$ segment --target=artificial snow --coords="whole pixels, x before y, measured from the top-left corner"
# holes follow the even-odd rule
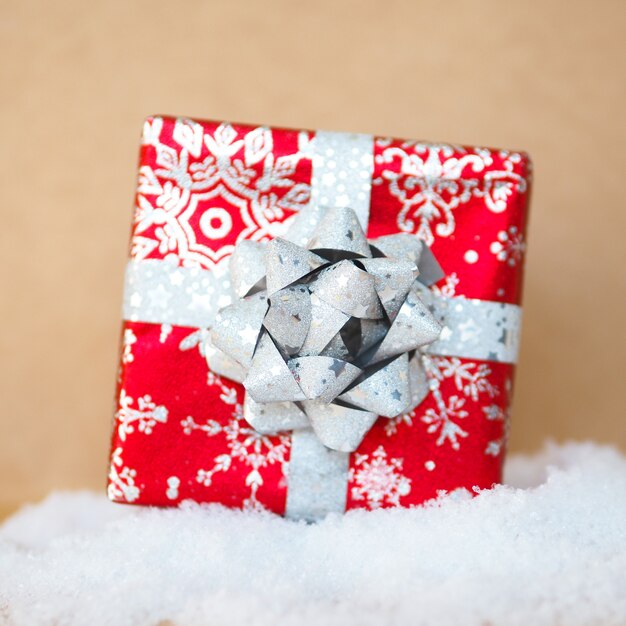
[[[15,625],[103,625],[122,626],[174,623],[179,626],[212,625],[376,625],[391,624],[482,625],[609,625],[626,623],[626,458],[613,449],[589,444],[551,445],[534,457],[512,457],[507,464],[506,485],[474,496],[456,492],[427,507],[408,510],[357,511],[312,525],[291,522],[267,513],[231,511],[217,506],[184,505],[181,509],[160,510],[111,504],[100,493],[55,493],[40,504],[23,508],[0,528],[0,623]]]

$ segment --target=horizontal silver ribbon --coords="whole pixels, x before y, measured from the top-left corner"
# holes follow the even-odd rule
[[[140,261],[130,260],[127,265],[123,309],[125,320],[197,328],[212,327],[217,311],[231,302],[220,283],[228,282],[228,275],[224,272],[176,266],[166,260],[149,259]],[[518,305],[458,297],[448,297],[432,293],[434,308],[444,328],[439,339],[429,346],[427,350],[430,354],[480,360],[487,360],[506,363],[516,363],[518,355],[521,309]]]

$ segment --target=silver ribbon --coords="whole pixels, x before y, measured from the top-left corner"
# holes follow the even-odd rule
[[[286,516],[311,520],[345,510],[349,456],[380,414],[400,414],[419,404],[428,392],[423,363],[428,353],[505,362],[516,361],[521,310],[516,305],[435,295],[426,286],[439,278],[438,266],[426,247],[409,235],[396,235],[369,242],[364,237],[369,212],[373,141],[369,136],[317,132],[314,147],[311,205],[297,216],[284,239],[273,240],[268,246],[249,241],[241,242],[230,260],[211,271],[180,267],[163,260],[130,261],[127,268],[123,317],[127,320],[214,329],[204,349],[210,369],[247,386],[243,417],[258,431],[269,433],[292,429],[292,448],[289,469]],[[416,327],[420,340],[407,343],[401,322],[406,311],[417,308],[426,324]],[[325,211],[326,206],[351,207],[356,211]],[[407,386],[388,385],[406,376]],[[341,285],[362,285],[350,293]]]
[[[213,270],[181,267],[166,260],[156,259],[130,260],[126,266],[123,308],[123,318],[129,321],[171,325],[194,328],[212,328],[218,310],[233,302],[226,264]],[[515,363],[518,357],[521,308],[517,305],[460,297],[447,297],[439,294],[422,292],[421,297],[434,309],[436,318],[442,324],[443,329],[438,339],[424,350],[429,354],[508,363]]]

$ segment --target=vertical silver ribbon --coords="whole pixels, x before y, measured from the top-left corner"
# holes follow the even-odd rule
[[[369,135],[317,131],[314,142],[313,169],[311,183],[311,204],[305,218],[318,221],[324,208],[331,207],[348,207],[353,209],[366,233],[369,220],[371,180],[373,172],[373,137]],[[343,513],[346,507],[349,465],[349,453],[330,450],[323,445],[311,429],[293,430],[287,481],[286,517],[296,519],[317,520],[332,512]],[[296,217],[290,238],[296,243],[304,246],[307,238],[302,233],[307,229],[305,224],[299,229]]]

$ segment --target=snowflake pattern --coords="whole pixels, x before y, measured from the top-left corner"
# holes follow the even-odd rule
[[[400,425],[403,424],[409,427],[413,426],[413,419],[415,416],[415,411],[407,413],[388,419],[384,420],[384,429],[386,436],[390,437],[396,434]]]
[[[137,500],[140,494],[140,490],[135,481],[137,473],[136,470],[125,466],[122,457],[122,447],[117,447],[113,452],[111,458],[111,463],[109,475],[108,496],[112,501],[121,501],[131,503]]]
[[[139,432],[150,435],[157,423],[166,423],[168,416],[168,411],[166,407],[155,403],[150,395],[145,395],[139,398],[137,402],[137,408],[133,408],[134,399],[131,397],[122,389],[119,401],[119,408],[115,415],[118,425],[118,434],[121,441],[125,441],[127,436],[135,431],[135,425]]]
[[[180,479],[176,476],[170,476],[167,480],[166,497],[171,500],[176,500],[179,496]]]
[[[446,402],[441,398],[436,397],[437,405],[437,409],[428,408],[420,420],[427,425],[427,432],[430,434],[438,434],[436,445],[440,446],[448,441],[453,450],[459,450],[460,446],[459,438],[465,438],[469,435],[456,421],[464,418],[468,416],[468,412],[462,408],[465,403],[465,399],[453,395],[448,397]]]
[[[481,396],[486,395],[491,399],[498,394],[498,389],[489,380],[491,370],[488,364],[464,361],[455,357],[440,357],[421,355],[428,378],[430,390],[435,402],[436,408],[428,408],[419,420],[427,426],[427,433],[437,435],[436,445],[440,446],[449,443],[453,451],[460,450],[461,440],[469,435],[458,422],[469,415],[465,406],[467,399],[477,402]],[[384,428],[386,436],[392,436],[396,434],[400,425],[412,426],[420,407],[412,411],[386,421]],[[440,388],[443,380],[452,380],[459,394],[444,398]]]
[[[132,352],[132,346],[137,342],[137,338],[132,329],[127,328],[124,332],[123,338],[122,361],[123,364],[127,364],[134,361],[134,356]]]
[[[180,343],[178,348],[182,351],[197,349],[201,357],[205,357],[205,345],[209,335],[209,328],[200,328],[187,335]]]
[[[162,324],[161,327],[159,338],[159,342],[163,344],[163,342],[164,344],[171,333],[173,329],[172,325],[170,324]]]
[[[429,381],[429,385],[435,401],[436,408],[428,408],[420,420],[427,425],[427,433],[437,435],[436,445],[440,446],[448,443],[454,451],[460,450],[460,439],[465,438],[469,435],[458,422],[469,415],[465,407],[466,400],[478,401],[480,394],[486,394],[491,398],[498,394],[498,389],[492,385],[488,378],[491,373],[491,368],[486,363],[464,362],[455,357],[436,357],[424,356],[423,359]],[[441,382],[450,378],[461,395],[451,395],[445,400],[440,390]]]
[[[211,485],[215,474],[229,471],[235,463],[243,463],[249,470],[244,481],[250,493],[244,502],[244,509],[263,509],[262,505],[257,498],[257,492],[264,483],[261,470],[271,465],[280,464],[284,473],[286,470],[290,441],[288,434],[275,437],[260,434],[245,421],[241,404],[237,400],[236,389],[225,382],[221,377],[209,372],[209,384],[220,388],[220,398],[224,403],[233,407],[232,417],[224,424],[209,418],[203,423],[199,423],[190,415],[180,422],[184,433],[189,435],[196,431],[202,431],[208,436],[225,435],[227,452],[215,456],[210,468],[200,468],[197,472],[196,481],[207,487]]]
[[[492,242],[490,246],[490,250],[496,257],[499,261],[507,263],[511,267],[515,266],[523,260],[523,256],[525,252],[526,245],[522,234],[516,226],[511,226],[506,230],[502,230],[498,232],[496,241]]]
[[[298,152],[275,157],[273,133],[269,128],[259,127],[246,131],[238,131],[230,124],[222,123],[211,133],[192,120],[177,119],[172,136],[180,150],[160,142],[163,119],[156,118],[145,123],[143,143],[156,149],[156,167],[145,165],[140,166],[131,253],[137,259],[145,258],[156,249],[162,255],[176,260],[185,266],[199,265],[210,268],[232,252],[234,245],[222,245],[216,250],[202,240],[221,240],[232,232],[233,224],[230,212],[219,206],[205,206],[218,199],[235,208],[245,225],[236,240],[274,237],[284,232],[282,221],[290,214],[298,211],[308,203],[310,198],[310,184],[295,180],[296,169],[301,159],[311,159],[312,149],[309,133],[303,131],[298,134]],[[201,161],[197,161],[204,147],[210,153]],[[150,227],[154,229],[154,237],[144,236]]]
[[[489,421],[500,421],[504,423],[504,428],[502,437],[488,442],[484,454],[496,457],[500,455],[507,443],[509,434],[510,420],[509,409],[503,409],[500,405],[492,404],[482,408],[485,418]],[[505,386],[509,392],[511,385],[508,379]]]
[[[399,169],[383,169],[380,177],[372,181],[375,186],[388,181],[390,194],[400,201],[401,207],[397,217],[397,225],[400,231],[413,233],[431,245],[435,236],[448,237],[453,234],[456,226],[454,211],[474,197],[483,198],[488,209],[497,214],[506,209],[509,198],[514,191],[526,192],[527,181],[519,174],[514,171],[515,165],[521,162],[522,156],[518,153],[502,151],[498,154],[503,160],[503,170],[488,170],[493,163],[492,151],[481,148],[468,149],[458,146],[409,141],[397,146],[387,139],[378,139],[377,146],[383,150],[375,159],[379,165],[390,165],[399,158]],[[467,167],[474,173],[484,172],[482,181],[477,178],[469,178],[463,175]]]
[[[436,294],[441,296],[450,298],[456,296],[456,291],[460,281],[457,272],[452,272],[445,276],[443,280],[443,284],[439,285],[436,284],[431,286],[432,292]]]
[[[488,381],[491,370],[488,364],[464,361],[455,357],[428,357],[427,371],[431,377],[438,381],[446,379],[453,379],[457,389],[473,401],[477,401],[481,393],[485,393],[492,399],[499,391]]]
[[[351,495],[354,500],[365,502],[370,509],[375,509],[384,506],[399,506],[401,498],[409,494],[411,490],[411,480],[402,474],[403,460],[396,458],[389,458],[383,446],[379,446],[371,455],[355,454],[353,465],[350,470],[350,481],[354,483],[351,489]]]

